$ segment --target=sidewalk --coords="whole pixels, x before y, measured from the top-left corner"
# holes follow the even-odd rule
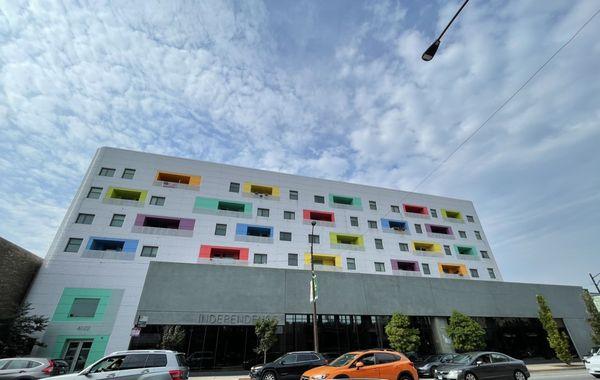
[[[584,363],[580,362],[574,362],[570,364],[572,365],[567,365],[563,363],[553,363],[531,364],[526,365],[529,371],[533,373],[534,372],[552,371],[569,370],[576,370],[585,369]]]

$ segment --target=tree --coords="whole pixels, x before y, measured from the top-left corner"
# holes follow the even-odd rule
[[[452,342],[454,349],[458,352],[477,351],[485,348],[485,331],[481,325],[468,316],[457,311],[453,311],[447,328],[447,332]]]
[[[588,291],[584,289],[582,296],[586,306],[588,312],[589,318],[588,320],[592,329],[592,340],[596,345],[600,345],[600,312],[596,306],[592,297]]]
[[[176,351],[181,351],[183,345],[185,337],[185,331],[183,327],[178,325],[169,326],[164,329],[161,341],[161,348]]]
[[[46,327],[49,321],[46,317],[38,315],[30,315],[31,307],[30,303],[24,303],[17,308],[12,316],[4,320],[0,321],[0,326],[3,326],[0,330],[0,357],[11,357],[28,355],[34,346],[46,346],[30,335],[34,333],[43,331]]]
[[[263,362],[266,363],[266,359],[267,351],[273,346],[277,339],[276,334],[277,323],[278,323],[277,319],[268,317],[260,318],[255,322],[255,332],[257,336],[258,340],[257,346],[254,351],[258,353],[258,354],[263,353]]]
[[[560,332],[549,307],[545,299],[541,294],[536,296],[539,308],[538,312],[540,323],[541,321],[543,327],[547,334],[547,339],[550,346],[554,351],[558,359],[569,365],[572,360],[572,356],[570,352],[569,341],[567,336],[564,332]]]
[[[410,320],[408,316],[398,313],[394,313],[390,321],[385,325],[385,332],[392,348],[397,351],[406,353],[409,352],[415,352],[419,348],[420,342],[419,330],[411,327]]]

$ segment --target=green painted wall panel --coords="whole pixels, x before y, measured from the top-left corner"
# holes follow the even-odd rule
[[[106,310],[112,295],[112,290],[108,289],[84,288],[65,288],[54,313],[52,320],[54,322],[79,322],[83,321],[92,322],[101,322],[104,318]],[[76,298],[98,298],[99,300],[98,306],[94,317],[70,317],[69,314],[73,303]]]
[[[244,210],[243,214],[250,216],[252,215],[252,203],[235,201],[231,200],[213,198],[201,197],[196,197],[194,204],[194,209],[202,209],[206,210],[217,211],[219,202],[223,202],[234,203],[244,205]]]

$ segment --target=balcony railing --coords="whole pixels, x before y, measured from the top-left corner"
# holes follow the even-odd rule
[[[143,207],[144,203],[143,201],[114,198],[103,198],[103,203],[123,206],[142,207]]]
[[[331,207],[343,209],[356,210],[362,210],[362,206],[355,205],[351,205],[340,203],[331,202]]]
[[[437,233],[431,232],[427,232],[427,235],[430,237],[444,239],[455,239],[455,236],[450,234]]]
[[[193,230],[173,229],[169,228],[165,228],[142,226],[135,226],[135,224],[132,228],[132,232],[139,233],[158,235],[170,236],[191,237],[193,236]]]
[[[422,275],[423,274],[419,271],[404,270],[398,269],[393,269],[392,271],[394,275],[398,275],[416,277],[421,277]]]
[[[167,181],[155,180],[153,183],[154,186],[157,186],[169,188],[174,188],[192,190],[198,190],[200,186],[198,185],[192,185],[183,183],[171,182]]]
[[[312,221],[315,221],[317,226],[331,227],[335,227],[335,222],[323,221],[319,220],[305,219],[303,220],[303,224],[307,225],[311,225]]]
[[[201,208],[194,208],[192,212],[197,213],[211,215],[215,215],[231,217],[242,218],[251,218],[252,216],[251,214],[242,212],[226,210],[213,209]]]
[[[235,238],[236,241],[248,242],[261,243],[273,243],[273,238],[271,237],[266,237],[247,235],[236,235]]]
[[[427,214],[416,213],[408,212],[405,211],[405,215],[410,217],[417,218],[429,218],[431,217]]]
[[[399,228],[382,228],[383,232],[387,233],[391,233],[403,235],[410,235],[410,231],[407,229],[403,230]]]
[[[343,269],[334,265],[315,264],[313,268],[317,271],[325,271],[336,272],[343,271]],[[311,268],[310,263],[309,265],[305,265],[305,269],[306,269],[310,270]]]
[[[243,196],[251,198],[257,198],[271,200],[278,200],[281,198],[278,196],[276,196],[268,194],[260,193],[255,193],[251,192],[249,193],[243,193]]]
[[[464,279],[468,279],[469,277],[465,275],[460,274],[446,273],[442,272],[441,274],[440,272],[440,277],[445,278]]]
[[[447,217],[441,217],[445,220],[450,222],[459,223],[464,223],[466,222],[462,219]]]
[[[443,252],[433,251],[428,251],[414,250],[413,253],[414,255],[430,257],[440,257],[444,256],[444,253]]]
[[[359,245],[353,244],[333,243],[331,243],[331,248],[347,250],[360,251],[364,251],[365,249],[364,247]]]
[[[479,256],[475,255],[467,254],[460,254],[461,253],[457,254],[457,256],[459,259],[466,260],[473,260],[475,261],[480,260]]]
[[[83,251],[81,258],[91,258],[113,260],[134,260],[135,256],[135,252],[127,252],[112,250],[91,250],[87,249]]]
[[[249,264],[246,260],[240,260],[229,258],[213,258],[209,259],[203,258],[198,258],[197,262],[201,264],[206,264],[225,265],[246,266]]]

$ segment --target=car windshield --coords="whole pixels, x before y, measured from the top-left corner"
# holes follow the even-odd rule
[[[451,360],[451,363],[464,364],[469,364],[474,360],[475,356],[471,354],[461,354],[459,355],[458,355]]]
[[[355,359],[357,355],[348,353],[349,354],[346,354],[342,355],[329,364],[329,366],[337,367],[341,367],[349,363],[354,359]]]

